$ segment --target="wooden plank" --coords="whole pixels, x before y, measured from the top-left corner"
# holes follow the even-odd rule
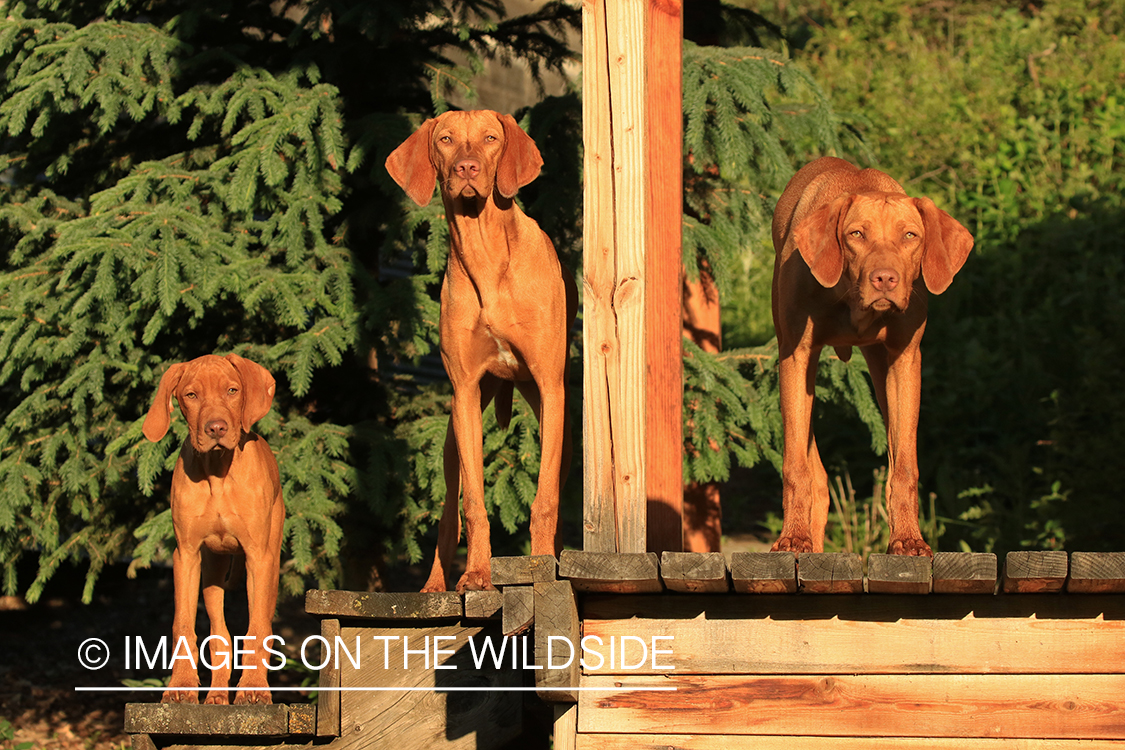
[[[878,554],[870,554],[868,561],[868,572],[867,576],[869,593],[888,594],[930,594],[933,572],[933,563],[931,558],[900,555]]]
[[[420,593],[416,592],[388,593],[380,592],[356,592],[332,590],[309,590],[306,594],[306,613],[323,617],[405,620],[461,618],[463,611],[461,594],[455,592]]]
[[[1125,593],[1125,552],[1099,553],[1075,552],[1070,554],[1070,572],[1066,588],[1069,593]]]
[[[130,737],[130,744],[131,750],[157,750],[156,745],[148,734],[140,733],[142,734],[132,734]]]
[[[553,555],[538,555],[536,556],[519,556],[497,557],[491,558],[491,579],[494,586],[515,585],[527,585],[541,581],[552,581],[557,579],[557,561]]]
[[[647,0],[615,0],[605,4],[608,50],[612,140],[613,144],[615,248],[614,261],[615,283],[612,302],[618,336],[617,357],[609,362],[608,381],[611,389],[610,412],[617,527],[617,552],[628,553],[646,552],[647,488],[645,457],[646,398],[645,301],[647,294],[645,255],[649,232],[645,219],[648,186],[647,119],[644,81],[646,69],[645,38]]]
[[[530,586],[506,587],[503,592],[502,631],[505,636],[513,636],[527,631],[534,622],[534,589]]]
[[[554,722],[551,748],[555,750],[576,750],[577,736],[577,704],[554,704]]]
[[[862,558],[856,553],[799,553],[797,557],[797,574],[798,586],[802,592],[822,594],[861,593],[863,588]]]
[[[566,702],[573,703],[577,701],[577,688],[580,678],[580,624],[574,592],[570,581],[553,581],[534,583],[535,637],[535,663],[540,669],[535,672],[536,689],[541,699],[550,702]]]
[[[293,735],[315,735],[317,730],[317,706],[310,704],[289,704],[288,709],[288,734]]]
[[[654,593],[663,590],[656,553],[621,553],[617,554],[564,550],[560,556],[559,577],[569,579],[577,591],[623,593]]]
[[[344,718],[341,736],[331,743],[332,750],[372,750],[389,747],[398,750],[432,750],[436,748],[474,750],[503,747],[522,732],[522,695],[512,690],[523,685],[521,666],[511,667],[506,657],[501,669],[494,666],[491,659],[483,659],[480,669],[475,663],[473,649],[480,655],[485,649],[486,638],[499,650],[502,643],[510,650],[519,639],[504,640],[496,624],[465,627],[457,624],[436,624],[428,626],[351,627],[344,625],[342,639],[351,647],[359,638],[358,669],[350,659],[342,659],[342,714]],[[472,688],[474,692],[449,692],[460,687]],[[437,661],[441,668],[435,668],[434,650],[439,651]]]
[[[316,734],[320,737],[339,737],[341,724],[340,713],[340,692],[335,689],[340,687],[340,672],[338,663],[331,658],[333,645],[341,635],[341,625],[339,619],[329,618],[321,621],[321,636],[326,640],[321,643],[320,663],[326,664],[319,670],[318,683],[319,687],[331,689],[318,692],[316,722]]]
[[[665,586],[672,591],[687,593],[722,593],[730,590],[730,585],[726,560],[721,552],[700,553],[665,551],[661,556],[660,567],[660,574]]]
[[[632,677],[602,676],[584,678],[582,686],[607,690],[581,693],[579,705],[579,732],[610,731],[625,733],[858,736],[1047,738],[1068,739],[1125,739],[1125,717],[1120,710],[1125,688],[1125,675],[915,675],[762,676],[720,675],[693,676],[676,674]],[[636,692],[639,687],[675,687],[676,692]]]
[[[731,557],[731,576],[734,590],[741,593],[793,593],[797,592],[796,555],[791,552],[734,552]]]
[[[283,704],[257,705],[213,705],[145,703],[130,703],[125,706],[124,719],[124,730],[128,733],[137,733],[167,735],[236,735],[270,737],[285,736],[288,732],[288,706]]]
[[[1006,554],[1003,584],[1003,590],[1008,593],[1040,593],[1057,592],[1063,589],[1068,572],[1067,555],[1061,551],[1013,551]]]
[[[464,615],[466,619],[476,620],[487,619],[495,619],[501,616],[503,605],[503,592],[495,590],[485,591],[465,591],[464,596]]]
[[[851,738],[847,737],[702,735],[672,734],[625,734],[586,733],[577,735],[576,750],[792,750],[804,750],[1119,750],[1125,746],[1125,741],[1060,740],[1052,739],[930,738],[886,737]]]
[[[682,0],[647,0],[648,7],[644,54],[646,125],[647,228],[644,267],[645,276],[644,333],[646,352],[645,465],[648,511],[647,528],[648,552],[683,551],[683,441],[682,418],[683,405],[682,360],[683,273],[682,238],[683,210],[682,168]]]
[[[934,554],[933,565],[933,593],[990,594],[995,593],[997,581],[997,561],[995,553],[963,553],[939,552]]]
[[[630,636],[650,645],[655,637],[673,653],[661,658],[676,674],[747,674],[960,673],[1125,673],[1125,598],[1118,595],[1071,597],[1025,595],[1005,597],[904,597],[882,596],[793,597],[667,596],[588,597],[582,602],[583,634],[609,644]],[[586,674],[658,674],[651,665],[625,670],[606,665]]]

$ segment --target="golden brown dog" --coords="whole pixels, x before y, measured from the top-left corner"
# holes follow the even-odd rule
[[[970,232],[926,198],[908,198],[898,183],[879,170],[858,168],[840,159],[825,157],[807,164],[791,179],[776,207],[772,228],[776,256],[773,286],[773,313],[779,348],[781,405],[784,433],[783,468],[783,527],[774,551],[822,552],[829,502],[827,479],[812,432],[811,419],[817,363],[823,346],[832,347],[847,362],[855,345],[865,356],[888,431],[887,507],[890,525],[890,554],[932,556],[931,549],[922,538],[918,518],[916,441],[921,377],[920,343],[927,320],[927,291],[940,295],[963,265],[974,243]]]
[[[440,332],[442,358],[454,391],[452,412],[444,449],[444,470],[447,492],[432,571],[422,591],[445,591],[446,579],[461,531],[458,504],[458,486],[463,490],[468,560],[456,590],[491,589],[489,524],[484,502],[481,412],[495,398],[498,418],[505,427],[510,416],[513,381],[539,419],[542,450],[537,493],[531,509],[531,554],[557,554],[559,493],[569,467],[571,446],[567,404],[568,330],[577,310],[577,291],[572,275],[561,265],[551,240],[513,201],[517,190],[537,178],[543,162],[537,147],[511,116],[488,111],[448,112],[427,121],[386,159],[386,170],[418,205],[427,206],[438,183],[450,228],[451,247],[441,294]]]
[[[210,620],[212,681],[205,703],[228,704],[227,689],[236,652],[223,617],[224,586],[234,554],[244,555],[249,608],[247,639],[239,644],[238,665],[243,669],[234,703],[272,703],[267,683],[268,644],[278,591],[280,549],[285,512],[277,463],[267,443],[249,429],[270,410],[276,383],[266,368],[231,353],[225,357],[211,355],[172,365],[163,375],[142,429],[146,439],[160,441],[169,428],[173,397],[178,401],[190,431],[176,464],[171,485],[171,506],[177,546],[173,556],[175,609],[173,627],[174,655],[185,639],[192,659],[175,659],[171,680],[161,702],[198,702],[199,680],[195,665],[200,660],[194,631],[201,578],[205,606]]]

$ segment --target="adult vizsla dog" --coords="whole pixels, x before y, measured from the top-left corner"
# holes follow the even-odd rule
[[[192,657],[175,659],[171,680],[161,702],[198,702],[199,680],[195,665],[200,660],[194,631],[201,579],[205,606],[210,622],[209,661],[213,671],[206,704],[228,704],[227,689],[235,657],[242,671],[234,703],[272,703],[267,682],[268,646],[278,591],[280,549],[285,512],[277,463],[267,443],[249,429],[270,410],[276,381],[264,367],[231,353],[224,357],[209,355],[171,366],[162,376],[154,401],[142,426],[145,437],[154,443],[163,438],[169,428],[173,397],[179,403],[189,430],[174,470],[171,487],[171,507],[177,546],[174,555],[174,655],[185,641]],[[224,619],[224,586],[235,554],[244,556],[249,607],[248,636],[236,652]]]
[[[453,406],[443,454],[447,494],[439,526],[437,552],[424,591],[443,591],[462,528],[458,507],[459,485],[463,493],[468,565],[456,586],[457,591],[491,589],[491,545],[484,499],[481,411],[495,398],[497,418],[504,427],[510,418],[513,385],[520,390],[539,420],[542,450],[537,492],[530,512],[531,554],[557,554],[559,495],[569,467],[571,447],[567,402],[568,332],[577,310],[577,291],[572,275],[560,263],[551,240],[514,202],[516,191],[536,178],[544,162],[535,144],[510,115],[486,111],[454,112],[428,120],[386,159],[386,169],[417,205],[427,206],[438,183],[450,229],[451,246],[442,289],[439,325],[442,360],[453,387]]]
[[[773,284],[773,314],[779,347],[781,406],[784,435],[783,464],[783,527],[774,551],[822,552],[829,502],[826,472],[819,457],[811,422],[817,364],[822,347],[831,346],[845,362],[856,345],[865,356],[888,432],[887,508],[890,526],[889,551],[893,554],[933,556],[921,535],[918,518],[916,438],[919,412],[921,375],[920,344],[927,320],[927,293],[942,294],[963,265],[974,243],[971,233],[927,198],[909,198],[897,182],[879,170],[858,168],[839,158],[823,157],[803,167],[787,185],[774,214],[772,233],[776,254]]]

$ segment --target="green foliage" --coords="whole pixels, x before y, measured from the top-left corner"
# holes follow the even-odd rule
[[[10,6],[0,24],[0,224],[0,395],[6,416],[0,427],[0,560],[7,594],[22,589],[34,601],[58,566],[68,561],[87,565],[86,600],[105,564],[132,556],[136,567],[167,559],[172,543],[166,484],[186,429],[175,419],[170,437],[151,445],[140,434],[141,421],[165,366],[207,353],[235,351],[268,367],[279,382],[273,411],[256,426],[277,453],[287,507],[282,585],[291,592],[339,581],[345,523],[351,545],[420,555],[417,536],[433,518],[431,503],[409,512],[417,481],[403,424],[437,403],[401,369],[429,350],[435,340],[433,284],[444,252],[441,222],[432,224],[428,255],[413,239],[417,224],[402,227],[401,192],[382,171],[383,159],[411,130],[401,112],[444,107],[449,87],[464,88],[486,58],[523,59],[535,70],[558,69],[569,56],[557,33],[576,20],[578,10],[550,3],[532,15],[503,20],[499,3],[480,0],[369,3],[323,2],[282,12],[268,2],[139,4],[126,0],[97,8],[59,2]],[[388,246],[392,237],[409,237],[402,249],[431,273],[403,279],[380,279],[375,257],[355,249]],[[34,577],[21,581],[25,556]]]

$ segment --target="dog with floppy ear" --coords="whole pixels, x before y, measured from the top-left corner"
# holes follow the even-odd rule
[[[823,157],[803,167],[790,181],[776,207],[772,229],[776,253],[773,283],[773,314],[779,349],[781,403],[784,437],[783,462],[783,528],[774,551],[822,552],[830,498],[811,423],[816,370],[822,348],[829,345],[846,362],[857,345],[865,357],[888,432],[887,504],[891,554],[931,556],[932,551],[922,537],[918,519],[916,443],[921,387],[921,340],[926,326],[928,293],[942,294],[964,264],[974,243],[971,233],[927,198],[909,198],[897,182],[879,170],[858,168],[839,158]]]
[[[187,422],[189,436],[183,444],[171,481],[171,507],[177,547],[173,555],[175,615],[173,623],[174,653],[179,653],[184,641],[192,659],[175,659],[171,679],[161,702],[198,702],[199,678],[194,665],[199,662],[195,625],[201,579],[205,606],[210,622],[209,661],[213,668],[206,704],[229,704],[228,687],[234,658],[242,670],[234,703],[272,703],[267,680],[270,641],[278,591],[280,556],[285,512],[277,463],[265,440],[250,431],[253,424],[269,412],[275,390],[275,379],[262,366],[231,353],[224,357],[210,355],[170,366],[161,378],[155,398],[143,424],[145,438],[158,443],[169,429],[174,400],[178,402]],[[224,619],[224,587],[234,554],[244,556],[250,615],[246,643],[236,652]]]
[[[535,179],[544,163],[534,142],[509,115],[488,111],[446,112],[426,122],[385,160],[388,173],[417,205],[426,206],[438,185],[450,229],[451,246],[442,289],[439,325],[442,358],[453,387],[453,408],[443,454],[447,494],[439,526],[437,552],[424,591],[444,591],[460,532],[459,487],[462,491],[468,555],[466,571],[456,585],[457,590],[492,588],[490,573],[491,547],[484,499],[481,412],[495,398],[497,418],[505,428],[511,413],[513,386],[519,389],[539,419],[542,449],[538,489],[530,512],[531,554],[557,554],[559,496],[570,463],[571,443],[567,405],[568,331],[577,311],[577,290],[571,273],[562,266],[550,238],[513,201],[518,189]]]

